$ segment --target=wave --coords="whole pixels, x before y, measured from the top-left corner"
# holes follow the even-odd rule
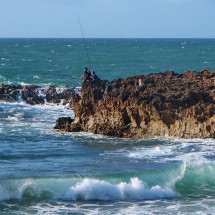
[[[214,195],[215,193],[215,164],[214,162],[206,161],[200,161],[187,165],[186,170],[184,173],[183,177],[175,184],[175,188],[176,192],[180,192],[181,195],[192,196],[196,196],[198,197],[202,195]]]
[[[0,181],[0,201],[15,199],[24,200],[32,200],[55,199],[78,201],[100,200],[103,201],[126,200],[138,200],[153,199],[172,198],[176,196],[175,192],[169,187],[162,188],[161,186],[157,185],[149,187],[141,180],[136,177],[135,178],[131,178],[129,182],[122,182],[115,184],[104,180],[89,178],[85,178],[81,180],[76,178],[64,179],[49,178],[37,179],[25,179],[3,180]]]
[[[115,177],[116,178],[110,178],[106,176],[99,178],[83,177],[85,178],[77,177],[58,178],[54,177],[42,178],[6,179],[0,179],[0,201],[16,199],[26,201],[38,201],[46,199],[53,199],[71,201],[91,201],[95,200],[102,201],[133,201],[152,200],[173,198],[177,198],[181,196],[189,196],[194,197],[206,196],[215,194],[215,164],[210,162],[211,163],[202,163],[201,165],[189,164],[184,163],[180,168],[178,174],[172,170],[168,172],[164,171],[163,174],[169,174],[168,180],[161,184],[159,177],[155,174],[150,176],[154,182],[152,185],[143,180],[144,176],[132,177],[129,180]]]
[[[121,182],[118,184],[113,184],[106,181],[95,179],[85,179],[81,182],[77,183],[74,187],[73,185],[66,194],[66,198],[74,200],[106,200],[104,201],[111,200],[135,200],[154,199],[167,198],[171,198],[175,197],[175,192],[171,188],[167,187],[168,188],[163,188],[158,185],[148,188],[139,178],[135,177],[136,178],[131,178],[130,182],[126,183],[127,182]]]
[[[214,139],[184,139],[174,138],[168,139],[162,138],[157,139],[149,145],[143,142],[132,148],[123,152],[125,156],[133,159],[144,160],[144,161],[149,160],[159,159],[161,162],[166,161],[174,161],[194,163],[199,161],[206,161],[208,157],[215,155],[215,150]],[[117,151],[114,153],[123,154]]]

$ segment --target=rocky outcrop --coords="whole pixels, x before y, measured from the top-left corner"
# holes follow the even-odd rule
[[[24,86],[18,85],[18,86],[10,84],[8,85],[0,83],[0,100],[5,101],[13,102],[16,101],[21,102],[23,101],[31,105],[40,104],[44,104],[45,102],[58,104],[61,103],[65,104],[69,103],[72,91],[73,92],[78,90],[75,88],[68,88],[70,87],[61,88],[53,86],[51,86],[44,88],[40,87],[36,85],[30,85]]]
[[[106,81],[99,81],[95,83],[88,81],[84,82],[81,89],[81,97],[78,93],[73,93],[71,99],[70,104],[75,113],[75,120],[67,127],[67,131],[83,131],[120,137],[146,138],[158,136],[172,136],[186,138],[215,138],[215,72],[207,70],[199,72],[186,71],[183,75],[172,72],[159,73],[141,76],[129,77],[125,79],[117,79],[110,82]]]

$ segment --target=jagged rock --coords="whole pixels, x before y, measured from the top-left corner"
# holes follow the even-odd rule
[[[63,130],[68,132],[71,131],[70,124],[71,126],[71,124],[74,120],[69,117],[61,117],[56,120],[56,124],[54,128],[55,129]]]
[[[146,75],[141,76],[129,77],[125,79],[117,79],[110,82],[106,81],[99,81],[93,84],[88,81],[84,82],[81,89],[81,96],[77,94],[73,93],[71,99],[70,104],[75,113],[75,120],[71,124],[70,131],[83,131],[121,137],[130,137],[139,138],[161,136],[173,136],[185,138],[215,138],[215,72],[207,70],[199,72],[186,71],[184,74],[177,74],[171,71],[169,72]]]
[[[71,94],[74,90],[74,88],[62,88],[62,89],[51,86],[50,86],[47,91],[46,98],[47,102],[56,103],[61,103],[61,100],[64,100],[64,104],[67,103],[69,103],[70,98]]]
[[[23,100],[28,104],[34,105],[37,104],[44,104],[45,102],[43,97],[42,96],[38,96],[38,95],[33,89],[29,88],[26,89],[21,91],[22,96],[21,94]]]
[[[69,87],[61,88],[53,86],[50,86],[47,90],[46,88],[42,88],[36,85],[31,85],[23,86],[19,85],[17,86],[10,84],[11,85],[6,85],[2,83],[0,85],[0,100],[13,102],[14,101],[23,101],[27,103],[32,105],[39,104],[44,104],[45,102],[46,101],[52,103],[58,103],[56,104],[62,103],[65,105],[69,103],[70,97],[72,93],[72,92],[77,91],[77,89]]]

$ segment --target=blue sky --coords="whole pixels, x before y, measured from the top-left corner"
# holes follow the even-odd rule
[[[0,0],[0,37],[43,37],[47,38],[54,37],[73,38],[82,37],[77,16],[80,18],[85,37],[98,38],[215,38],[215,30],[214,25],[215,15],[214,11],[215,7],[215,0]]]

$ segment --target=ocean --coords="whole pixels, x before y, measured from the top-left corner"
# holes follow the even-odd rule
[[[48,215],[52,214],[103,215],[115,214],[120,215],[165,214],[214,214],[215,208],[215,139],[183,139],[168,137],[157,137],[150,139],[123,139],[85,133],[70,133],[60,132],[53,129],[57,117],[67,116],[74,117],[73,111],[66,106],[46,102],[44,105],[27,105],[21,98],[14,102],[6,102],[0,101],[0,214],[10,215],[21,214],[41,214]],[[90,61],[88,60],[83,39],[0,39],[0,83],[25,85],[34,84],[45,88],[50,85],[80,87],[82,82],[81,78],[85,66],[90,67],[100,78],[109,80],[136,75],[141,75],[156,72],[174,71],[181,74],[186,70],[198,71],[207,68],[215,71],[215,39],[85,39]]]

